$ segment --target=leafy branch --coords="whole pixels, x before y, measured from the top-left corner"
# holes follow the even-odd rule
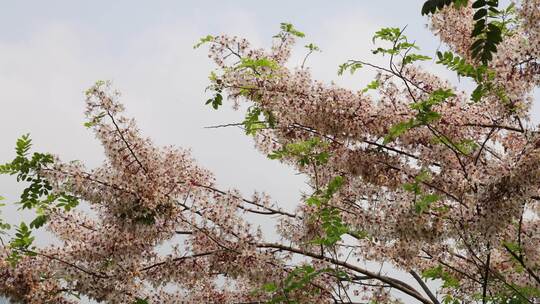
[[[485,65],[493,59],[493,54],[497,52],[497,45],[502,42],[502,29],[495,23],[491,22],[492,16],[488,13],[493,13],[497,14],[500,13],[498,9],[498,0],[477,0],[471,5],[476,10],[473,19],[475,22],[474,28],[470,36],[477,39],[474,41],[470,48],[473,58],[477,59]]]
[[[407,183],[403,185],[403,189],[414,194],[414,209],[416,213],[421,214],[428,210],[432,204],[440,199],[439,195],[432,193],[424,193],[420,185],[430,177],[428,171],[422,170],[414,179],[413,183]]]
[[[327,163],[329,158],[329,154],[325,150],[328,144],[315,137],[314,137],[307,140],[290,143],[286,145],[280,149],[275,151],[267,156],[271,159],[282,159],[286,157],[290,157],[295,158],[300,166],[305,166],[311,164],[321,165]]]
[[[481,62],[485,65],[493,59],[493,54],[497,52],[497,45],[502,42],[503,32],[507,32],[506,27],[516,21],[511,18],[507,18],[513,13],[513,5],[502,11],[498,10],[499,0],[475,0],[472,4],[472,8],[475,10],[473,15],[474,27],[471,33],[471,37],[476,39],[470,47],[471,54],[473,58]],[[447,6],[454,5],[457,9],[468,5],[468,0],[429,0],[424,3],[421,11],[422,15],[433,14]],[[497,20],[502,16],[502,20]]]
[[[313,281],[318,276],[324,273],[334,271],[330,268],[316,269],[310,265],[302,265],[292,270],[282,282],[278,283],[271,282],[263,285],[263,290],[264,292],[273,294],[272,298],[267,302],[268,304],[283,303],[299,303],[290,295],[294,291],[300,291],[303,293],[308,293],[317,292],[318,290],[311,291],[305,287]]]
[[[411,109],[417,110],[415,117],[403,122],[401,122],[391,127],[387,135],[384,137],[383,144],[388,144],[406,132],[413,128],[429,124],[441,118],[441,116],[437,111],[433,111],[433,107],[443,102],[447,99],[456,95],[449,89],[437,89],[425,100],[413,103],[410,106]]]
[[[391,60],[397,56],[401,56],[401,67],[403,67],[414,62],[421,61],[431,60],[431,57],[421,54],[411,53],[412,50],[421,50],[414,42],[409,42],[407,37],[403,33],[404,29],[394,28],[382,28],[373,35],[372,42],[375,44],[377,40],[385,41],[390,43],[392,47],[382,47],[380,46],[372,50],[373,54],[391,55]],[[344,72],[348,70],[352,74],[364,66],[370,64],[355,60],[349,60],[338,67],[338,75],[343,75]]]
[[[28,186],[23,191],[17,204],[21,205],[20,209],[33,209],[37,215],[28,225],[21,223],[18,227],[15,236],[10,245],[13,248],[11,261],[16,262],[21,252],[27,252],[33,240],[31,236],[31,229],[36,229],[42,227],[48,220],[48,211],[50,207],[60,208],[67,212],[76,207],[79,203],[78,198],[63,192],[54,192],[52,187],[48,181],[40,175],[42,169],[53,163],[53,155],[34,152],[30,158],[29,154],[32,144],[29,134],[25,134],[18,139],[16,143],[16,156],[14,160],[6,164],[0,165],[0,174],[17,175],[17,182],[27,182]],[[5,225],[2,227],[9,227]]]
[[[465,6],[468,4],[468,0],[429,0],[424,3],[424,4],[421,11],[422,15],[434,14],[436,11],[441,10],[445,7],[453,4],[455,8],[460,8]]]

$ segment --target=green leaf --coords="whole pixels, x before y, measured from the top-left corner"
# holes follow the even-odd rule
[[[323,151],[323,152],[315,154],[314,154],[313,158],[314,158],[316,164],[318,165],[322,165],[328,163],[328,162],[330,155],[328,152]]]
[[[510,250],[515,253],[518,253],[522,251],[522,249],[519,245],[518,243],[514,242],[503,242],[503,245],[507,247]]]
[[[216,93],[213,98],[208,99],[205,104],[207,105],[211,105],[213,109],[217,110],[222,104],[223,98],[223,97],[220,93]]]
[[[467,63],[465,59],[453,54],[452,52],[444,52],[446,53],[437,52],[438,59],[437,64],[442,64],[451,70],[456,71],[459,76],[469,77],[478,83],[483,82],[487,76],[493,73],[493,71],[489,69],[485,65],[477,66]],[[480,45],[479,41],[474,43]]]
[[[279,68],[279,66],[274,60],[267,58],[251,59],[253,58],[242,58],[239,65],[237,65],[237,69],[245,68],[249,68],[255,70],[259,68],[270,68],[271,70],[275,70]]]
[[[291,157],[296,159],[301,167],[313,163],[317,165],[322,165],[327,163],[330,156],[325,150],[327,143],[323,142],[318,138],[314,137],[309,139],[292,143],[287,144],[279,150],[275,151],[267,156],[271,159],[282,159],[286,157]]]
[[[308,289],[304,288],[318,276],[326,272],[332,272],[336,271],[330,268],[316,269],[310,265],[303,265],[297,267],[291,271],[289,273],[285,279],[279,284],[271,282],[263,285],[262,290],[268,293],[274,293],[273,297],[267,303],[275,304],[280,303],[300,303],[295,299],[296,294],[300,293],[300,295],[308,292]],[[295,294],[291,292],[296,291]]]
[[[315,196],[311,196],[313,197],[309,197],[306,201],[306,204],[309,206],[315,206],[320,207],[322,204],[321,200],[317,197]]]
[[[401,30],[398,28],[392,27],[394,28],[383,28],[377,31],[374,35],[372,39],[373,44],[378,39],[393,42],[397,40],[401,37]]]
[[[506,22],[507,15],[502,17],[501,22],[495,19],[503,13],[497,8],[498,4],[498,1],[490,1],[478,0],[473,3],[473,8],[476,9],[473,19],[476,21],[470,37],[477,38],[470,46],[472,57],[480,61],[485,65],[493,59],[493,54],[497,52],[497,46],[502,40],[502,34],[507,32],[507,24],[511,24]]]
[[[30,228],[37,229],[41,227],[45,224],[48,219],[48,216],[44,215],[38,215],[30,224]]]
[[[431,176],[429,171],[425,169],[422,169],[414,178],[416,182],[423,182],[429,180]]]
[[[385,145],[391,142],[409,130],[415,127],[416,123],[414,119],[409,120],[404,122],[401,122],[391,127],[388,133],[384,138],[383,143]]]
[[[5,232],[1,230],[7,230],[11,228],[10,224],[4,222],[3,219],[0,218],[0,234],[4,234]],[[4,200],[5,198],[1,196],[0,197],[0,201]],[[5,204],[1,203],[0,206],[1,207],[5,206]]]
[[[402,64],[405,65],[412,63],[416,61],[424,61],[431,60],[432,58],[428,56],[417,54],[408,54],[410,55],[406,55],[403,59]]]
[[[89,121],[84,123],[83,125],[88,128],[92,127],[99,123],[100,122],[102,118],[106,116],[106,114],[107,113],[103,112],[101,113],[95,117],[94,117]]]
[[[323,207],[319,212],[320,219],[322,220],[322,227],[325,233],[326,234],[322,237],[317,238],[312,241],[313,244],[318,244],[328,246],[332,246],[336,243],[341,240],[342,235],[349,233],[349,228],[342,221],[341,217],[340,212],[337,208],[329,207]]]
[[[484,0],[478,0],[474,2],[473,1],[472,8],[476,9],[484,7],[486,5],[486,1]]]
[[[388,144],[412,128],[423,125],[427,125],[441,118],[440,114],[432,110],[432,107],[441,103],[447,99],[456,96],[451,89],[438,89],[431,93],[428,99],[417,102],[411,104],[410,107],[418,111],[416,117],[407,121],[401,122],[391,127],[387,135],[384,137],[383,144]]]
[[[455,7],[459,9],[459,8],[466,7],[468,4],[468,0],[453,0],[454,4]]]
[[[32,244],[35,238],[31,235],[31,231],[23,221],[16,229],[15,237],[10,241],[9,246],[12,250],[11,254],[8,258],[8,260],[12,265],[16,265],[20,259],[22,254],[34,257],[35,253],[29,250],[33,248]]]
[[[429,0],[424,3],[424,4],[421,11],[422,15],[434,14],[437,11],[442,9],[446,6],[448,6],[454,3],[454,7],[459,8],[457,9],[467,6],[468,2],[468,0]]]
[[[278,288],[278,286],[274,283],[268,283],[263,285],[263,290],[266,292],[270,292],[268,293],[275,292]]]
[[[432,111],[428,111],[419,115],[418,116],[418,121],[426,125],[430,123],[440,119],[441,118],[441,114],[437,112]]]
[[[471,95],[471,99],[475,102],[479,102],[484,95],[485,93],[484,86],[481,84],[479,84],[472,93]]]
[[[77,206],[78,206],[79,202],[78,198],[74,196],[68,195],[64,193],[63,193],[58,197],[58,202],[56,206],[64,209],[64,211],[68,212]]]
[[[268,158],[274,160],[278,159],[282,159],[285,155],[285,153],[283,151],[279,150],[275,151],[267,155]]]
[[[420,214],[423,213],[428,210],[431,204],[439,200],[440,196],[436,194],[428,194],[426,195],[422,195],[415,205],[415,211]]]
[[[17,140],[16,147],[16,158],[10,163],[0,166],[0,173],[17,174],[17,181],[28,183],[27,187],[21,192],[19,204],[21,209],[36,209],[37,217],[27,226],[24,222],[20,224],[16,230],[15,236],[10,243],[13,253],[9,258],[11,263],[16,263],[19,259],[21,254],[32,254],[29,249],[34,239],[31,235],[31,229],[36,229],[42,227],[46,222],[48,218],[46,211],[50,208],[53,203],[58,200],[57,207],[63,207],[67,212],[78,204],[78,199],[64,193],[51,193],[53,188],[47,179],[43,178],[40,174],[42,168],[54,162],[53,157],[49,154],[34,152],[30,158],[28,153],[31,146],[31,140],[27,134]],[[0,229],[9,229],[10,225],[0,220]]]
[[[469,155],[473,153],[478,147],[478,145],[475,141],[467,139],[457,143],[454,143],[454,145],[461,153],[465,155]]]
[[[353,74],[359,69],[363,67],[363,64],[359,62],[353,61],[349,61],[338,66],[338,74],[339,76],[343,75],[344,72],[348,70],[350,71],[351,75]]]
[[[410,183],[406,183],[402,186],[405,191],[413,193],[415,198],[414,201],[414,209],[416,213],[420,214],[428,210],[431,204],[439,200],[440,196],[436,194],[427,194],[422,192],[421,184],[430,179],[430,173],[427,169],[422,169],[414,178],[414,182]]]
[[[431,13],[435,13],[437,9],[437,7],[435,3],[435,1],[431,0],[427,1],[426,1],[423,6],[421,12],[422,15],[426,15]]]
[[[31,147],[31,141],[30,136],[29,134],[25,134],[20,137],[16,142],[16,152],[17,156],[22,157],[26,157],[28,152]]]
[[[416,194],[420,194],[421,191],[418,183],[406,183],[402,185],[403,189],[408,192],[411,192]]]
[[[320,195],[321,191],[318,191],[312,196],[306,200],[306,204],[310,206],[315,206],[319,209],[316,214],[321,221],[321,226],[324,232],[323,236],[315,238],[311,243],[327,246],[332,246],[336,243],[341,240],[342,235],[350,232],[349,228],[342,220],[340,212],[337,208],[328,205],[328,203],[344,184],[344,178],[340,176],[335,176],[328,184],[322,195]]]
[[[214,37],[210,35],[207,35],[207,36],[200,38],[199,42],[197,43],[193,46],[194,49],[198,48],[205,44],[214,40]]]
[[[499,98],[504,101],[505,100],[504,87],[496,85],[492,82],[495,78],[495,71],[489,68],[484,64],[476,66],[467,62],[462,58],[450,52],[444,52],[446,53],[437,52],[438,59],[437,64],[442,64],[451,70],[456,71],[459,76],[469,77],[475,81],[477,85],[471,95],[471,101],[478,102],[487,94],[492,92],[498,95],[500,94]],[[483,40],[481,41],[477,40],[474,44],[475,49],[479,52],[475,54],[478,55],[482,52],[483,43],[487,43]]]
[[[294,26],[290,23],[284,23],[284,22],[280,24],[280,27],[283,32],[290,34],[294,36],[302,38],[306,35],[302,32],[301,32],[294,28]]]
[[[406,37],[399,28],[383,28],[376,32],[373,38],[373,44],[378,40],[388,41],[392,44],[392,48],[387,48],[379,47],[371,51],[373,54],[392,55],[397,55],[404,51],[406,51],[403,56],[404,58],[402,64],[405,65],[412,62],[420,60],[424,60],[426,56],[415,54],[410,54],[408,57],[407,52],[413,49],[419,49],[415,44],[408,42]]]
[[[311,51],[313,52],[315,51],[319,51],[320,53],[320,48],[316,45],[312,43],[308,43],[310,44],[305,45],[305,49],[306,48]]]
[[[364,93],[368,91],[368,90],[372,90],[376,89],[380,86],[380,82],[378,80],[374,80],[368,84],[362,91]]]
[[[456,96],[451,89],[438,89],[431,93],[428,99],[411,104],[410,108],[418,110],[418,114],[416,119],[422,124],[426,124],[439,118],[440,118],[439,113],[434,112],[431,110],[433,106],[437,105],[443,102],[447,99]]]
[[[487,15],[487,9],[482,8],[478,10],[474,13],[473,20],[477,20],[483,18]]]
[[[442,266],[438,265],[437,267],[429,268],[422,271],[422,277],[427,279],[431,279],[434,280],[439,279],[443,281],[443,285],[441,286],[444,288],[457,288],[460,286],[459,281],[458,279],[454,277],[449,273],[443,270]]]
[[[262,110],[258,107],[253,107],[249,108],[243,123],[246,135],[255,135],[257,131],[265,128],[266,124],[262,121],[260,120],[260,116],[262,112]]]
[[[327,198],[330,198],[332,196],[343,186],[344,180],[342,176],[336,176],[331,180],[327,186],[326,195]]]

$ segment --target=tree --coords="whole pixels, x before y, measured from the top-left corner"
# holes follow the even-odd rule
[[[289,69],[286,65],[294,42],[305,34],[284,22],[270,50],[252,48],[248,41],[233,36],[206,36],[197,46],[207,43],[217,68],[210,76],[214,97],[206,102],[218,110],[227,96],[235,105],[246,101],[250,106],[242,126],[262,153],[291,166],[308,177],[313,190],[293,212],[284,211],[264,194],[246,198],[234,189],[218,189],[211,172],[197,165],[185,149],[158,146],[140,135],[134,120],[124,116],[118,93],[112,90],[109,82],[98,82],[86,92],[86,126],[93,131],[105,149],[107,160],[103,166],[87,170],[81,162],[64,162],[46,153],[29,154],[31,139],[24,135],[17,143],[15,160],[0,167],[0,173],[12,174],[29,185],[21,195],[21,207],[36,210],[37,217],[28,225],[21,222],[9,244],[2,247],[0,293],[23,303],[73,303],[77,294],[108,303],[351,303],[355,302],[392,303],[404,295],[420,303],[535,303],[540,300],[540,207],[540,132],[528,122],[532,90],[540,85],[540,0],[526,0],[501,10],[495,1],[429,1],[424,6],[423,13],[431,14],[431,27],[449,50],[437,53],[437,62],[476,85],[470,95],[422,68],[419,62],[431,59],[404,35],[404,29],[386,28],[375,33],[373,53],[388,57],[388,66],[377,66],[361,60],[350,60],[339,67],[339,73],[367,68],[377,69],[377,77],[363,90],[356,92],[312,80],[308,67]],[[259,230],[242,217],[246,212],[277,218],[280,242],[267,242]],[[409,274],[406,280],[360,267],[359,260],[386,263]],[[44,226],[58,237],[60,244],[41,248],[33,246],[32,230]],[[162,257],[155,247],[171,244],[172,253]],[[437,288],[427,287],[425,280],[440,280]],[[79,205],[88,205],[94,213],[85,212]],[[319,49],[310,43],[309,54]]]

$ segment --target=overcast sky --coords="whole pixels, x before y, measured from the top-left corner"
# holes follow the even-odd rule
[[[12,160],[15,140],[22,134],[31,133],[36,150],[60,155],[64,160],[84,160],[90,168],[103,162],[103,153],[93,136],[83,125],[83,91],[99,79],[112,80],[114,86],[123,93],[122,101],[126,106],[129,114],[135,117],[144,134],[160,145],[172,144],[191,148],[198,162],[213,171],[222,187],[237,187],[247,196],[255,190],[266,191],[276,200],[287,206],[296,204],[301,190],[306,189],[303,177],[254,150],[252,141],[237,128],[205,130],[204,126],[241,121],[243,114],[226,109],[214,111],[203,104],[209,96],[204,92],[212,66],[205,49],[193,50],[192,46],[199,38],[208,34],[229,33],[249,38],[256,46],[269,46],[272,36],[278,31],[280,22],[290,22],[308,35],[300,46],[310,42],[317,44],[323,52],[312,56],[308,61],[317,79],[336,82],[352,89],[360,89],[370,81],[373,74],[361,72],[356,76],[337,77],[336,71],[339,64],[353,57],[377,61],[370,53],[372,33],[381,27],[408,25],[407,35],[424,49],[426,54],[433,54],[440,45],[426,27],[427,19],[420,16],[421,1],[276,1],[54,1],[14,1],[0,0],[0,140],[0,162]],[[0,194],[10,202],[15,201],[21,188],[11,177],[0,176]],[[18,223],[21,219],[12,206],[2,211],[11,223]],[[299,48],[290,65],[299,65],[305,50]]]

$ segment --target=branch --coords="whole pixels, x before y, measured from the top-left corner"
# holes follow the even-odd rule
[[[409,272],[419,284],[421,287],[432,301],[435,304],[440,304],[440,303],[436,297],[427,286],[420,276],[414,271],[412,270]]]
[[[129,143],[125,138],[122,133],[112,114],[111,114],[109,110],[106,110],[107,114],[110,118],[117,132],[131,154],[142,170],[146,173],[148,173],[147,170],[140,161]]]
[[[150,265],[147,266],[140,269],[140,271],[147,271],[156,267],[158,267],[171,262],[176,262],[185,260],[190,259],[197,258],[210,255],[219,252],[223,250],[214,250],[216,251],[212,251],[195,254],[188,256],[186,256],[178,257],[168,261],[164,261]]]
[[[489,251],[487,255],[485,266],[485,271],[484,280],[482,286],[482,303],[485,304],[486,302],[487,292],[490,268],[491,256],[491,251]],[[488,250],[489,248],[489,243],[488,245]]]
[[[513,252],[505,243],[504,248],[505,248],[507,252],[511,254],[513,258],[515,258],[526,271],[534,278],[536,282],[540,284],[540,278],[536,273],[535,275],[534,271],[527,266],[525,265],[523,257],[518,256],[515,252]]]
[[[524,133],[524,130],[522,129],[504,125],[492,124],[483,124],[471,123],[467,123],[462,125],[465,126],[479,127],[486,128],[492,128],[503,129],[516,132],[523,133]]]
[[[422,303],[427,304],[434,304],[432,301],[424,297],[410,285],[399,280],[375,273],[363,268],[338,260],[333,258],[296,248],[274,243],[260,243],[255,245],[259,248],[273,248],[282,250],[302,255],[323,261],[329,262],[335,265],[338,265],[348,269],[368,276],[378,280],[391,286],[418,300]]]
[[[252,200],[249,200],[245,198],[230,194],[229,194],[224,191],[211,186],[204,185],[193,182],[191,184],[195,186],[210,190],[221,195],[231,195],[235,198],[241,200],[246,203],[251,204],[264,209],[268,211],[259,211],[239,206],[242,209],[251,212],[262,214],[278,214],[286,216],[293,218],[298,218],[298,216],[294,214],[281,210],[269,207]]]
[[[95,273],[82,267],[70,262],[61,259],[57,257],[53,256],[43,253],[35,251],[28,250],[24,250],[22,251],[31,254],[29,253],[36,255],[45,257],[51,260],[55,260],[78,270],[84,273],[101,279],[105,279],[110,278],[110,276],[105,274],[103,274]]]

